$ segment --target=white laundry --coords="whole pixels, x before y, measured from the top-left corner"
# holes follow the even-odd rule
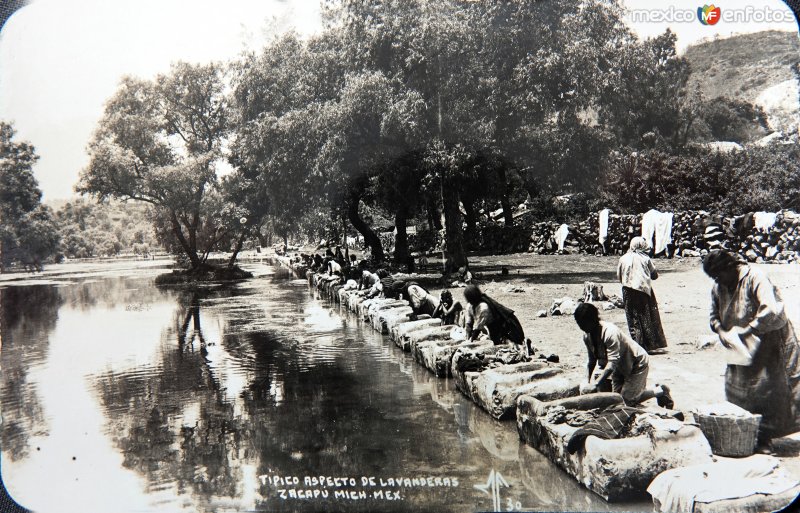
[[[727,459],[715,463],[676,468],[659,474],[648,487],[647,492],[660,503],[660,512],[679,513],[693,513],[695,502],[710,503],[730,499],[742,498],[757,494],[777,494],[785,492],[796,486],[798,481],[789,476],[780,466],[780,461],[775,457],[764,455],[756,455],[737,460]]]
[[[599,243],[603,246],[608,236],[609,215],[610,211],[606,208],[599,212]]]
[[[669,244],[671,244],[672,240],[671,231],[672,233],[673,213],[663,213],[655,209],[651,209],[642,216],[642,236],[654,249],[655,255],[664,252]]]
[[[652,247],[654,246],[653,239],[655,233],[656,219],[660,213],[659,211],[652,209],[642,216],[641,225],[641,235],[648,243]]]
[[[562,224],[558,229],[555,234],[555,238],[558,246],[559,251],[563,251],[565,242],[569,234],[569,228],[567,224]]]
[[[774,225],[776,221],[777,213],[762,212],[757,212],[753,214],[753,219],[755,228],[762,231],[769,231]]]
[[[657,220],[655,238],[655,255],[665,251],[668,245],[672,243],[672,237],[673,213],[662,213]]]

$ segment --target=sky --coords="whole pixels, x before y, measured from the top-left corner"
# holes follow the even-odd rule
[[[315,0],[229,0],[225,2],[206,0],[33,0],[9,19],[0,33],[0,120],[13,122],[18,139],[33,143],[40,158],[33,170],[47,201],[72,197],[79,172],[87,163],[86,146],[101,115],[105,101],[113,94],[121,77],[127,74],[146,78],[167,71],[172,61],[205,62],[233,59],[246,50],[256,50],[264,46],[272,34],[293,30],[305,35],[312,34],[320,28],[319,2]],[[797,32],[790,10],[781,0],[726,0],[715,3],[726,15],[737,14],[750,17],[750,23],[723,17],[716,25],[702,25],[695,16],[699,1],[685,0],[621,0],[629,10],[628,23],[641,38],[657,35],[669,27],[677,34],[679,51],[700,40],[772,29]]]

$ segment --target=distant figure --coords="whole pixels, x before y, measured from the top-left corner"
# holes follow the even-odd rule
[[[311,268],[311,270],[316,272],[322,268],[324,264],[324,260],[322,256],[320,254],[316,253],[315,253],[313,257],[313,262],[314,262]]]
[[[341,264],[344,264],[346,260],[340,246],[336,245],[335,257],[334,255],[335,260]]]
[[[396,280],[387,270],[383,269],[378,272],[379,278],[380,276],[381,291],[386,298],[391,298],[393,291],[393,286]]]
[[[524,333],[518,319],[511,310],[482,293],[477,285],[471,284],[464,289],[464,297],[468,304],[466,315],[465,329],[467,334],[467,340],[472,341],[478,339],[484,329],[488,330],[490,339],[497,345],[510,341],[515,344],[523,344],[525,340]]]
[[[333,274],[337,273],[341,275],[342,273],[342,268],[340,264],[334,259],[335,260],[329,260],[327,263],[327,272],[332,275]]]
[[[415,315],[427,315],[432,316],[439,305],[438,299],[429,293],[425,288],[414,282],[409,282],[403,290],[403,296],[410,302]]]
[[[375,285],[380,283],[380,279],[378,275],[369,271],[365,269],[362,273],[361,279],[359,285],[359,290],[368,290],[370,293]]]
[[[463,266],[457,269],[457,273],[456,280],[452,282],[452,287],[465,287],[471,284],[475,284],[475,282],[472,274],[467,266]]]
[[[600,320],[597,308],[592,303],[581,303],[575,311],[574,316],[576,322],[584,334],[583,341],[588,352],[587,381],[581,388],[584,393],[597,392],[610,377],[613,392],[619,393],[623,398],[626,405],[632,406],[655,397],[659,405],[671,409],[675,406],[669,388],[664,385],[649,389],[645,388],[649,371],[649,357],[645,350],[614,324]],[[596,365],[599,370],[595,373]]]
[[[448,290],[443,290],[440,295],[440,299],[439,304],[432,314],[432,317],[442,319],[442,325],[451,325],[456,324],[459,313],[463,311],[463,307],[460,302],[455,302],[451,292]]]
[[[416,269],[415,264],[414,258],[410,255],[407,256],[405,264],[407,274],[408,273],[414,273]]]
[[[658,274],[650,258],[646,253],[650,247],[643,237],[634,237],[630,244],[630,251],[620,258],[617,271],[617,275],[622,287],[622,295],[629,331],[631,335],[643,348],[649,352],[665,348],[667,343],[661,322],[656,298],[651,281],[658,278]]]
[[[725,347],[743,346],[751,361],[748,365],[728,365],[725,376],[725,392],[727,400],[753,413],[763,415],[758,435],[762,442],[774,437],[794,432],[800,429],[800,350],[793,326],[787,317],[779,291],[760,270],[738,261],[734,255],[724,250],[713,250],[703,259],[703,269],[715,282],[712,292],[710,326]]]

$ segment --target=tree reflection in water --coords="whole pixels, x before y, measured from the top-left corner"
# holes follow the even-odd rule
[[[242,480],[241,471],[232,464],[240,450],[241,418],[234,415],[234,406],[226,402],[219,383],[210,371],[200,307],[201,293],[179,294],[179,305],[173,324],[165,331],[160,365],[154,374],[144,375],[133,372],[118,374],[111,372],[99,378],[98,388],[109,419],[114,425],[111,431],[124,456],[124,466],[147,476],[150,492],[168,487],[181,494],[188,493],[207,503],[215,497],[236,497],[238,483]]]
[[[65,301],[58,288],[51,285],[0,288],[0,339],[2,346],[0,353],[0,367],[2,371],[0,378],[0,392],[3,420],[1,427],[3,451],[13,460],[23,459],[29,450],[28,441],[31,437],[46,435],[48,430],[39,395],[35,385],[28,383],[28,373],[31,367],[43,361],[46,357],[50,332],[55,328],[58,317],[58,310]]]

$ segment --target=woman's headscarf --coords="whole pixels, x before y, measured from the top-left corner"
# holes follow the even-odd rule
[[[641,253],[645,253],[650,247],[647,241],[643,237],[639,236],[640,237],[635,237],[631,240],[630,245],[630,251],[635,252]]]

